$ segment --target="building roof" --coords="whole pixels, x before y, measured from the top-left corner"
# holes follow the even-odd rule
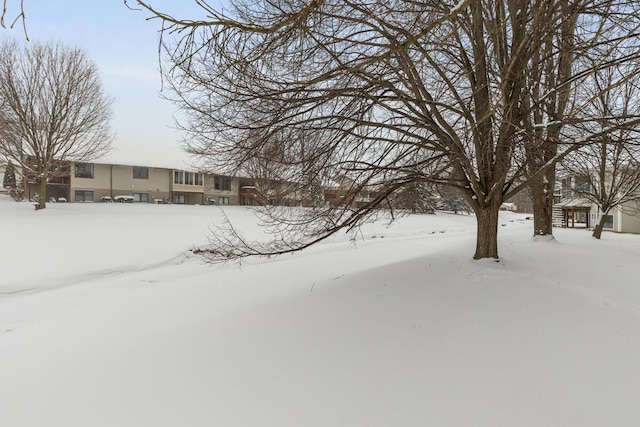
[[[203,169],[197,165],[200,163],[198,158],[187,153],[178,146],[174,146],[162,144],[140,144],[129,144],[115,145],[109,153],[93,161],[94,163],[103,164],[112,164],[132,166],[141,166],[171,169],[198,171]]]
[[[568,208],[571,207],[582,207],[586,208],[592,206],[593,204],[594,203],[586,199],[577,197],[563,202],[559,203],[560,206]]]

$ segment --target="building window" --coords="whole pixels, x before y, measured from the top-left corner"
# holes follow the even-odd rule
[[[174,184],[186,185],[193,186],[203,186],[203,175],[199,173],[179,171],[174,171]]]
[[[174,184],[183,184],[184,182],[184,172],[180,171],[174,171]]]
[[[214,179],[214,188],[217,190],[227,191],[231,190],[231,178],[227,176],[215,176]]]
[[[133,201],[136,202],[143,202],[147,203],[148,201],[148,193],[133,193]]]
[[[92,202],[94,199],[94,195],[93,191],[81,190],[75,190],[75,201],[78,202]]]
[[[194,174],[191,172],[185,172],[184,177],[184,184],[187,185],[194,185]]]
[[[613,229],[614,225],[613,215],[607,215],[605,216],[606,218],[603,227],[605,229]]]
[[[229,205],[229,198],[227,197],[219,197],[218,200],[218,204],[221,205]]]
[[[140,167],[134,166],[133,169],[133,178],[136,179],[148,179],[149,173],[149,171],[147,167]]]
[[[51,184],[64,185],[68,185],[70,184],[70,180],[69,176],[54,176],[49,179],[48,183]]]
[[[185,204],[185,195],[181,194],[175,194],[173,197],[173,203],[176,204]]]
[[[89,163],[76,163],[75,166],[74,176],[77,178],[93,178],[94,176],[94,169],[93,164]]]
[[[574,177],[574,188],[575,192],[580,193],[587,193],[591,191],[591,181],[590,177],[586,176],[576,176],[578,177]]]

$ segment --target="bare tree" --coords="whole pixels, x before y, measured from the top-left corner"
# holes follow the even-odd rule
[[[45,208],[47,182],[61,173],[67,167],[66,162],[83,162],[105,153],[109,148],[113,136],[109,127],[112,100],[104,94],[96,66],[82,51],[76,48],[68,48],[60,44],[32,42],[25,46],[12,41],[4,41],[0,47],[0,110],[0,155],[18,165],[23,176],[36,179],[39,184],[39,208]]]
[[[22,23],[22,27],[24,32],[25,37],[28,41],[28,37],[25,19],[24,4],[24,0],[16,1],[9,2],[8,0],[3,0],[2,10],[0,13],[0,27],[5,29],[8,28],[14,28],[18,23]],[[8,7],[12,4],[17,5],[19,4],[19,10],[12,14]]]
[[[524,120],[523,127],[527,136],[524,145],[524,164],[530,173],[528,183],[531,196],[534,216],[534,235],[541,236],[553,234],[552,224],[553,191],[555,180],[555,164],[559,154],[573,150],[571,145],[561,145],[565,128],[573,86],[572,75],[577,48],[575,37],[587,2],[580,0],[558,2],[554,19],[560,19],[561,23],[555,26],[554,30],[546,33],[533,49],[533,57],[527,77],[527,93],[524,98],[523,109]]]
[[[225,250],[222,246],[234,244],[225,237],[215,251],[231,257],[296,251],[344,229],[355,228],[392,198],[418,182],[444,184],[457,189],[474,211],[478,225],[474,258],[497,258],[498,211],[501,203],[553,169],[555,162],[588,139],[575,141],[559,154],[556,149],[565,139],[566,109],[577,82],[572,72],[575,56],[597,53],[590,46],[599,44],[617,29],[616,38],[626,29],[628,38],[637,28],[637,18],[623,18],[636,3],[574,1],[474,0],[423,2],[404,0],[380,1],[321,1],[231,2],[228,15],[198,0],[206,16],[202,19],[180,20],[154,9],[145,0],[135,2],[163,22],[163,41],[171,67],[165,71],[167,82],[190,119],[183,127],[192,134],[187,146],[193,152],[242,167],[248,160],[265,154],[265,148],[277,140],[283,154],[276,163],[286,162],[293,182],[303,182],[302,172],[314,174],[318,182],[335,176],[352,183],[340,209],[324,207],[306,211],[306,220],[295,219],[269,244],[252,251],[252,245],[240,239],[235,244],[241,250]],[[300,134],[315,134],[315,145],[302,147],[299,139],[286,139],[293,129]],[[596,15],[605,20],[601,29],[592,33],[587,21]],[[603,68],[610,60],[611,50],[603,49],[599,57]],[[286,217],[271,218],[270,224],[285,224]],[[373,195],[356,203],[358,193]],[[541,87],[537,72],[547,76]],[[577,34],[585,41],[577,47]]]
[[[593,231],[593,237],[600,239],[607,215],[616,208],[623,208],[637,211],[636,202],[640,201],[640,126],[621,126],[618,131],[601,135],[596,142],[582,148],[567,158],[563,163],[566,172],[572,176],[576,183],[571,190],[574,196],[589,201],[598,207],[600,215]],[[637,71],[627,64],[623,67],[605,70],[592,76],[591,95],[596,95],[599,102],[592,105],[592,111],[584,112],[598,119],[584,123],[581,130],[583,134],[599,133],[602,128],[611,127],[614,122],[640,115],[640,101],[637,96],[639,79]],[[603,91],[602,87],[609,87],[608,91]]]
[[[593,115],[594,111],[605,114],[601,109],[595,108],[614,86],[608,85],[594,85],[593,75],[628,64],[637,64],[638,55],[639,3],[634,1],[621,2],[569,0],[559,4],[561,23],[554,32],[549,32],[536,47],[533,61],[528,74],[528,94],[523,105],[526,120],[523,126],[527,135],[525,147],[525,163],[530,172],[529,185],[533,203],[535,235],[552,235],[553,190],[556,176],[556,163],[582,146],[598,141],[607,134],[637,124],[637,116],[617,116],[618,120],[608,121],[607,126],[601,126],[604,116]],[[620,76],[619,84],[632,77],[638,71],[629,69],[629,74]],[[585,132],[585,123],[590,130]]]

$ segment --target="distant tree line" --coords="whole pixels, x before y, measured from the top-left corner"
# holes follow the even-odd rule
[[[498,258],[497,231],[500,204],[523,191],[530,192],[534,210],[533,235],[553,236],[552,210],[557,164],[578,164],[587,151],[608,152],[614,139],[624,146],[623,170],[632,170],[634,152],[629,147],[639,125],[638,111],[611,102],[624,87],[635,87],[634,77],[640,73],[640,2],[625,0],[468,0],[431,2],[411,1],[282,0],[275,2],[231,0],[220,10],[201,0],[194,0],[202,14],[188,17],[172,16],[142,0],[124,0],[124,4],[162,22],[160,46],[163,53],[163,75],[171,97],[187,114],[187,120],[179,125],[188,132],[187,149],[210,160],[212,168],[251,170],[253,174],[296,184],[294,191],[307,194],[338,177],[349,177],[352,193],[376,194],[367,204],[338,206],[318,200],[316,206],[292,217],[280,210],[265,211],[265,224],[273,227],[274,239],[268,243],[246,242],[231,229],[214,233],[212,255],[223,259],[298,251],[343,230],[353,230],[393,200],[401,200],[426,185],[447,186],[459,193],[478,219],[475,258]]]
[[[342,230],[354,229],[392,199],[414,192],[418,183],[449,186],[459,192],[478,218],[475,258],[498,258],[497,235],[499,205],[525,189],[532,194],[535,236],[552,236],[553,193],[557,164],[583,148],[594,147],[619,132],[635,132],[639,120],[635,111],[597,109],[604,98],[638,74],[640,9],[637,1],[537,0],[386,1],[286,0],[275,2],[231,1],[221,10],[199,1],[202,16],[174,17],[141,0],[129,1],[162,22],[162,45],[167,66],[163,70],[166,83],[173,91],[173,98],[189,116],[183,127],[189,134],[189,149],[219,164],[241,168],[258,160],[264,171],[298,183],[300,191],[336,176],[350,176],[354,192],[375,188],[377,196],[364,206],[318,206],[292,219],[277,211],[266,221],[277,229],[274,240],[267,244],[230,239],[227,230],[214,235],[212,253],[219,259],[297,251]],[[616,74],[615,82],[604,84],[605,75]]]

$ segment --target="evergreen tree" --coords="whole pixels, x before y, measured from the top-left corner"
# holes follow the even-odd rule
[[[6,188],[15,188],[16,186],[16,182],[15,169],[12,163],[10,162],[9,162],[5,170],[3,182],[3,187]]]

